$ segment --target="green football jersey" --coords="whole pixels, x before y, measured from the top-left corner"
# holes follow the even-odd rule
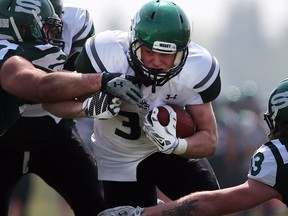
[[[54,46],[50,44],[36,43],[21,43],[19,44],[7,41],[8,40],[0,40],[0,68],[4,61],[10,57],[16,55],[21,56],[32,62],[34,66],[47,72],[62,70],[67,58],[63,51],[58,47]],[[30,104],[34,103],[34,102],[21,99],[6,92],[1,88],[0,89],[0,136],[4,134],[6,130],[14,124],[20,117],[25,108],[25,104]],[[25,89],[22,90],[25,91]]]

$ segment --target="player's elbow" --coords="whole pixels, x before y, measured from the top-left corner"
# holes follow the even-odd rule
[[[10,92],[13,88],[14,84],[13,80],[16,80],[12,77],[14,77],[14,73],[12,71],[6,70],[6,66],[4,65],[3,65],[0,71],[0,82],[1,86],[5,91]]]
[[[217,147],[217,143],[213,143],[210,147],[209,151],[208,152],[208,157],[213,156],[215,154]]]
[[[11,92],[11,90],[13,87],[12,83],[11,83],[9,78],[4,76],[5,75],[1,76],[0,77],[0,82],[2,89],[8,92]]]
[[[213,132],[210,132],[206,134],[207,135],[203,137],[204,141],[205,139],[206,141],[207,142],[203,141],[204,145],[203,151],[204,155],[201,156],[209,157],[213,156],[216,152],[217,147],[218,137],[216,132],[212,133]]]
[[[207,152],[207,156],[209,156],[209,157],[214,155],[216,152],[216,151],[218,144],[218,140],[217,135],[212,136],[210,138],[210,142],[209,147]]]

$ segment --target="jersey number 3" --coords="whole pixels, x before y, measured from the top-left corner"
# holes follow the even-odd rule
[[[140,138],[141,134],[141,129],[140,125],[139,116],[137,113],[122,111],[121,110],[118,114],[128,119],[127,121],[123,120],[122,125],[124,127],[129,127],[130,129],[130,133],[127,133],[119,129],[117,129],[115,130],[115,134],[123,138],[130,140],[136,140]]]

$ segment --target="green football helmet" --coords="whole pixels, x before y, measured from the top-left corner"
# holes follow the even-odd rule
[[[190,41],[190,37],[191,29],[189,19],[183,10],[176,4],[168,0],[154,0],[145,4],[144,4],[136,14],[132,22],[130,29],[130,40],[128,58],[131,66],[137,74],[148,77],[153,86],[162,86],[169,80],[178,74],[182,69],[188,54],[188,44]],[[156,52],[167,54],[176,54],[176,56],[173,67],[166,71],[160,71],[155,69],[147,68],[141,60],[141,48],[142,44]]]
[[[48,42],[52,44],[60,46],[64,46],[64,42],[59,39],[61,39],[62,31],[63,27],[61,19],[57,16],[54,10],[53,6],[49,0],[1,0],[0,5],[0,39],[4,39],[21,42],[25,42],[42,41]]]
[[[288,79],[285,79],[280,82],[272,92],[270,95],[268,103],[268,110],[264,115],[264,119],[268,125],[269,129],[271,130],[276,128],[279,124],[284,122],[288,122]]]

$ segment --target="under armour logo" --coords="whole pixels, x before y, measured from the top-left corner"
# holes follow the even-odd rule
[[[177,98],[177,94],[176,94],[173,96],[172,96],[169,94],[168,93],[166,98],[167,100],[172,99],[176,99]]]
[[[117,86],[124,87],[123,82],[118,82],[120,83],[114,82],[113,84],[116,89]]]

